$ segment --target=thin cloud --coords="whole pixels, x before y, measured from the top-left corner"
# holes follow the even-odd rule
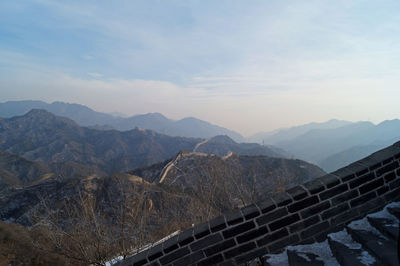
[[[89,72],[88,75],[95,78],[99,78],[103,76],[104,75],[99,73],[93,72]]]

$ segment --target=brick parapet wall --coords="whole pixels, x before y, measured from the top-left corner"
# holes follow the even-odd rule
[[[324,240],[328,233],[339,230],[347,223],[383,208],[386,204],[400,197],[400,141],[392,145],[348,166],[331,173],[278,194],[260,203],[250,205],[215,218],[181,233],[156,246],[143,251],[123,261],[120,265],[189,265],[193,264],[202,265],[236,265],[244,263],[265,254],[278,252],[289,245],[301,244]]]

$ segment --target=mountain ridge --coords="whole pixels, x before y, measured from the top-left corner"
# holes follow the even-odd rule
[[[56,115],[67,117],[77,122],[80,126],[95,127],[99,128],[108,126],[121,131],[125,131],[133,129],[137,127],[153,130],[157,132],[173,136],[191,137],[208,138],[217,135],[227,135],[239,142],[243,142],[244,138],[239,133],[210,123],[193,117],[189,117],[178,120],[172,120],[159,113],[152,113],[142,114],[126,117],[119,117],[112,114],[103,113],[95,111],[86,106],[74,103],[66,103],[58,101],[49,104],[42,101],[37,101],[27,100],[25,101],[11,101],[0,103],[0,117],[9,118],[15,116],[20,116],[32,109],[44,109]]]

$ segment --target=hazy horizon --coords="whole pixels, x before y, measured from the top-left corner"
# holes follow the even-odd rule
[[[68,1],[33,0],[29,1],[0,1],[0,101],[25,100],[59,101],[83,104],[97,111],[109,113],[118,112],[129,115],[158,112],[174,120],[192,116],[236,131],[246,136],[259,132],[334,119],[353,121],[370,121],[375,123],[400,117],[399,99],[400,61],[400,1],[333,1],[191,1]]]

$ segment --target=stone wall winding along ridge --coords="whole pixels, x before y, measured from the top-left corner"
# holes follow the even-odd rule
[[[265,254],[278,252],[287,246],[324,240],[328,233],[338,231],[347,223],[383,208],[386,204],[400,198],[400,141],[348,166],[326,175],[278,194],[269,199],[220,216],[181,233],[160,244],[139,253],[123,261],[119,265],[189,265],[193,264],[202,265],[235,265],[244,263]]]

